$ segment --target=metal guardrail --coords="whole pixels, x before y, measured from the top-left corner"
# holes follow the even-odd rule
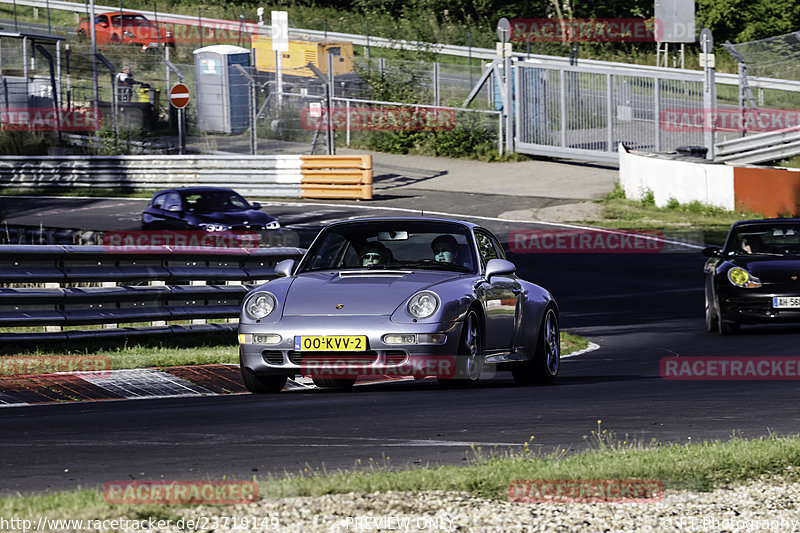
[[[407,40],[395,40],[373,36],[314,30],[289,28],[290,36],[297,38],[309,37],[324,38],[332,40],[347,40],[359,46],[373,46],[397,49],[422,49],[440,54],[488,60],[497,58],[496,50],[454,45],[446,45]],[[581,59],[579,65],[595,67],[644,70],[654,74],[662,73],[688,74],[702,72],[693,70]],[[0,3],[23,5],[63,10],[79,13],[86,13],[86,5],[60,0],[0,0]],[[749,82],[752,87],[800,92],[800,82],[768,78],[750,77]],[[571,60],[567,57],[550,56],[537,54],[513,53],[514,57],[548,65],[569,65]],[[173,22],[183,21],[194,26],[198,20],[196,16],[161,13],[143,10],[129,9],[128,11],[140,13],[149,17],[158,16],[160,21],[166,18]],[[720,84],[738,86],[739,78],[737,74],[716,73],[716,82]],[[230,28],[240,28],[240,21],[207,18],[203,17],[203,24],[220,24]],[[118,11],[120,6],[107,6],[95,5],[96,13],[107,11]],[[251,23],[245,23],[244,27],[252,32],[254,28],[267,30],[272,28],[269,24],[261,26]]]
[[[195,185],[231,187],[246,195],[267,196],[299,197],[302,178],[300,167],[300,157],[253,156],[199,155],[186,156],[166,155],[148,155],[144,156],[38,156],[34,158],[21,156],[0,156],[0,187],[43,188],[74,188],[81,187],[104,188],[149,189]]]
[[[259,249],[215,248],[183,250],[164,247],[132,249],[101,246],[17,245],[0,245],[0,339],[6,341],[87,338],[187,330],[186,325],[168,326],[166,321],[204,321],[208,319],[234,319],[238,317],[242,300],[253,285],[275,277],[274,267],[279,261],[290,258],[299,259],[304,251],[298,248],[263,248]],[[62,328],[103,324],[103,329],[66,331]],[[199,329],[234,329],[234,324],[209,324]],[[117,324],[142,322],[142,326],[119,328]],[[44,326],[48,331],[28,332],[32,326]]]
[[[0,156],[0,187],[25,188],[115,188],[143,190],[195,185],[231,187],[246,195],[275,197],[336,198],[372,199],[372,158],[368,155],[257,155],[253,156],[233,155],[133,155],[126,156]]]
[[[787,158],[800,154],[800,127],[785,130],[766,132],[726,141],[716,144],[717,154],[717,161],[744,164],[755,164]]]

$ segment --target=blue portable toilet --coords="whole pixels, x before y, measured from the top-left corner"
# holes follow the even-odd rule
[[[197,124],[198,129],[209,132],[234,133],[241,133],[249,127],[249,81],[234,65],[240,65],[248,71],[251,64],[251,57],[248,49],[230,45],[214,45],[194,50],[195,65]]]

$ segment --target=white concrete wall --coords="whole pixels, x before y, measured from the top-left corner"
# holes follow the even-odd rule
[[[728,165],[704,163],[700,158],[697,162],[659,157],[653,154],[629,153],[621,144],[618,149],[620,168],[620,183],[628,199],[641,199],[649,190],[653,192],[656,206],[664,207],[672,197],[682,203],[698,201],[730,210],[734,210],[734,176],[733,167]]]

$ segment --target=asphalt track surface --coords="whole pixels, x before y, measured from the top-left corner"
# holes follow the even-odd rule
[[[487,377],[476,389],[442,390],[433,381],[407,382],[365,386],[346,393],[321,390],[299,390],[269,396],[241,395],[174,399],[103,402],[0,409],[1,494],[24,493],[99,486],[108,481],[139,479],[248,479],[255,475],[301,471],[304,467],[334,469],[374,463],[399,467],[435,464],[467,464],[473,444],[487,450],[519,449],[529,439],[544,451],[581,449],[597,423],[629,441],[693,442],[729,438],[734,432],[745,437],[798,433],[798,381],[675,381],[660,378],[659,361],[678,356],[797,356],[800,328],[793,326],[745,327],[738,337],[720,337],[704,332],[702,255],[687,248],[687,252],[618,254],[510,254],[520,276],[549,288],[560,304],[562,328],[587,336],[602,348],[562,362],[561,379],[555,386],[515,387],[506,372]],[[17,200],[3,204],[13,224],[46,211],[51,224],[74,228],[87,211],[107,229],[134,229],[141,205],[125,200]],[[367,214],[392,214],[385,210],[298,205],[267,208],[307,239],[327,220]],[[503,239],[514,229],[552,227],[520,222],[507,223],[483,219],[482,223]],[[491,202],[508,200],[487,198],[480,204],[488,211]]]

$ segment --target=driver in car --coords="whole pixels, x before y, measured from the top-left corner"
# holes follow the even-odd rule
[[[389,251],[385,246],[377,242],[370,242],[362,249],[361,256],[361,265],[365,267],[382,264],[385,265],[389,263]]]
[[[455,263],[457,258],[458,244],[454,236],[449,234],[437,236],[432,242],[431,245],[434,255],[435,261],[445,263]]]

